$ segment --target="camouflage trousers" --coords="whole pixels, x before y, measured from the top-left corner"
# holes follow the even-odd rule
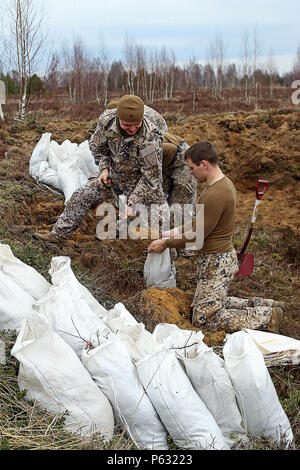
[[[200,255],[197,267],[197,285],[192,305],[193,309],[193,324],[197,327],[210,331],[224,330],[229,333],[235,332],[244,328],[255,329],[264,328],[269,322],[271,318],[271,308],[273,300],[256,297],[249,299],[242,299],[235,297],[230,297],[227,295],[230,282],[233,280],[235,274],[238,270],[238,263],[235,250],[229,253],[207,254]]]
[[[112,193],[110,187],[101,187],[97,179],[92,179],[84,186],[76,190],[66,205],[63,212],[59,217],[52,230],[55,235],[63,240],[67,240],[71,235],[79,226],[83,220],[87,215],[89,210],[104,202],[107,202],[113,199]],[[159,206],[160,210],[148,211],[148,220],[143,219],[143,227],[148,228],[150,227],[154,229],[159,228],[163,228],[163,223],[169,218],[169,207],[166,201],[165,203]],[[118,186],[114,184],[113,189],[118,197],[121,193],[121,192]]]

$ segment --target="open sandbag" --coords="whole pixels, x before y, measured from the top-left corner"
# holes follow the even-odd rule
[[[132,360],[135,363],[139,361],[148,355],[153,353],[158,350],[159,345],[155,340],[153,336],[150,332],[146,330],[144,323],[138,323],[137,325],[129,326],[122,328],[116,332],[118,336],[126,345]]]
[[[32,297],[37,300],[44,296],[47,292],[50,286],[50,283],[32,267],[24,263],[16,257],[14,255],[9,245],[0,244],[0,266],[1,272],[5,274]]]
[[[65,282],[62,286],[51,286],[48,293],[34,305],[34,310],[47,318],[47,319],[54,331],[62,337],[67,344],[71,346],[75,353],[81,358],[82,350],[92,341],[97,341],[97,337],[101,334],[105,334],[109,332],[108,328],[105,324],[90,308],[78,291],[74,290]]]
[[[121,329],[130,326],[134,326],[139,324],[122,303],[119,302],[102,317],[104,321],[111,330],[111,331],[115,333]]]
[[[157,343],[152,334],[146,330],[144,323],[138,323],[122,303],[118,303],[102,318],[106,325],[110,328],[112,332],[116,333],[121,340],[126,344],[128,351],[133,362],[137,362],[149,354],[152,354],[157,348]]]
[[[278,399],[277,393],[264,361],[263,355],[254,342],[250,335],[243,331],[239,331],[228,336],[227,340],[223,349],[225,361],[225,367],[230,377],[232,383],[238,391],[237,399],[241,410],[245,416],[247,425],[248,432],[254,436],[260,437],[261,436],[269,437],[278,442],[282,441],[289,444],[293,441],[293,435],[289,421]]]
[[[46,295],[35,304],[35,310],[46,317],[54,331],[58,333],[72,348],[81,359],[83,348],[87,346],[90,341],[96,341],[97,345],[97,338],[100,334],[104,335],[110,331],[106,325],[97,314],[98,308],[96,304],[96,312],[91,308],[92,302],[90,296],[86,296],[86,290],[80,288],[77,280],[70,269],[63,269],[69,266],[68,259],[62,259],[62,271],[56,271],[55,284],[51,286]],[[54,266],[60,260],[54,259],[52,262],[52,270]]]
[[[167,432],[142,386],[126,346],[117,335],[112,334],[107,338],[100,337],[101,345],[93,349],[84,351],[82,357],[82,361],[96,383],[109,400],[114,410],[115,420],[125,428],[139,449],[158,450],[168,449],[167,438]]]
[[[65,430],[82,435],[90,435],[98,431],[107,442],[113,437],[114,424],[113,411],[108,400],[94,382],[92,378],[70,346],[57,334],[53,330],[45,318],[36,313],[24,319],[21,330],[11,353],[20,363],[18,379],[19,388],[27,391],[25,399],[32,401],[55,416],[64,416],[64,426]]]
[[[170,288],[176,288],[176,279],[171,266],[170,250],[168,247],[164,252],[160,254],[156,253],[148,253],[144,266],[144,269],[143,273],[147,288],[151,288],[152,287],[161,289]]]
[[[139,361],[136,365],[139,377],[151,401],[174,442],[181,449],[206,449],[214,450],[229,449],[220,429],[209,411],[195,391],[172,350],[162,350]]]
[[[68,257],[60,256],[58,257],[53,257],[51,261],[51,266],[49,272],[51,276],[51,281],[54,286],[60,286],[64,283],[66,283],[75,290],[80,291],[82,298],[86,301],[93,312],[94,312],[101,318],[109,312],[96,300],[96,299],[83,284],[80,283],[73,272],[71,266],[71,259]]]
[[[50,143],[51,133],[44,133],[41,138],[35,147],[32,153],[29,163],[29,173],[34,179],[38,181],[39,177],[40,169],[40,164],[45,161],[47,162],[49,158],[50,150]]]
[[[29,174],[38,182],[53,186],[64,193],[65,203],[69,200],[75,190],[85,185],[89,178],[96,177],[99,173],[92,154],[89,148],[88,140],[79,145],[66,140],[61,145],[54,141],[50,141],[52,133],[44,133],[34,149],[29,162]]]
[[[33,306],[35,303],[35,299],[27,292],[23,289],[12,279],[1,271],[0,272],[0,330],[15,330],[19,332],[21,327],[22,321],[24,318],[33,313]]]

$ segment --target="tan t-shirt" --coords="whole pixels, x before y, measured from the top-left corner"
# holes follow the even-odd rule
[[[197,200],[197,204],[204,204],[204,243],[202,248],[196,252],[203,253],[223,253],[232,251],[233,247],[232,240],[235,226],[236,204],[236,199],[237,195],[236,190],[232,182],[228,177],[224,176],[220,180],[205,188]],[[172,248],[186,248],[187,243],[192,243],[196,239],[187,238],[187,230],[184,234],[185,225],[178,228],[182,234],[180,239],[176,238],[166,240],[167,247]],[[194,219],[192,226],[194,233],[196,229],[196,219]]]

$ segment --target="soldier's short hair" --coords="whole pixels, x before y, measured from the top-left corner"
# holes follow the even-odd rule
[[[197,142],[191,146],[185,153],[185,161],[189,158],[192,162],[198,166],[204,160],[208,161],[210,164],[214,165],[218,163],[219,154],[217,150],[213,144],[209,142]]]

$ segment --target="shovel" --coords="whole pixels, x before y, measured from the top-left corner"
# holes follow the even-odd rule
[[[258,180],[256,183],[256,200],[252,215],[251,222],[248,234],[240,253],[236,256],[238,257],[239,271],[234,276],[246,276],[252,274],[254,270],[254,254],[245,254],[248,245],[252,234],[257,215],[258,208],[260,203],[263,196],[266,192],[269,185],[269,181],[265,180]]]

